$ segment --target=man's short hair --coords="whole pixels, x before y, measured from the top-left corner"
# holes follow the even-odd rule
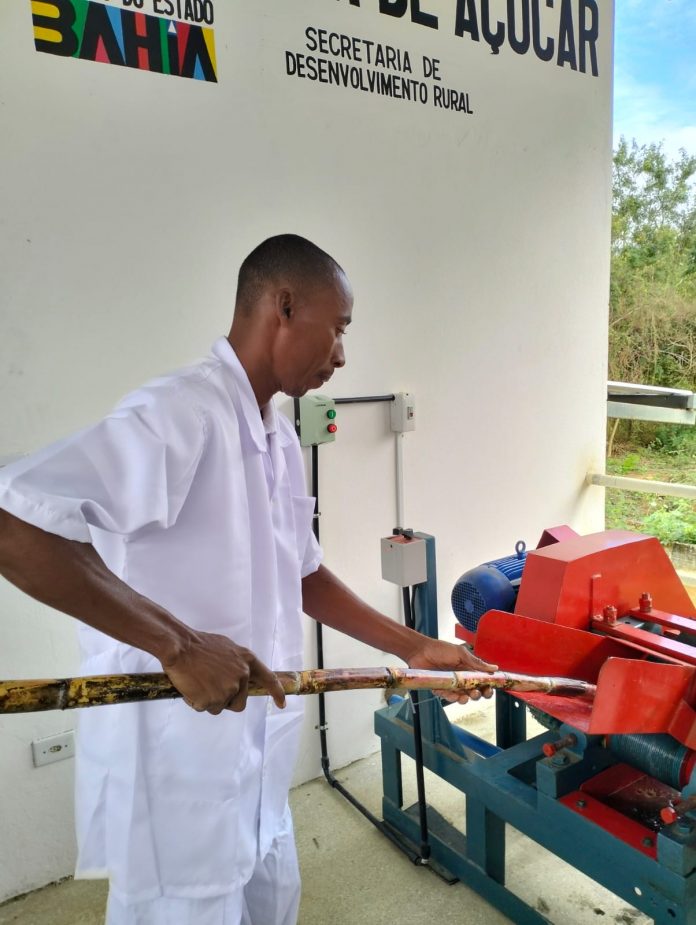
[[[309,240],[294,234],[282,234],[267,239],[259,245],[246,257],[239,270],[235,308],[246,314],[250,313],[261,294],[265,285],[286,280],[298,283],[324,283],[331,286],[336,283],[337,275],[343,271],[339,264],[328,254]]]

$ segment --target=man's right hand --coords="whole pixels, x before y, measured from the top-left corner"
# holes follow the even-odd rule
[[[225,636],[201,632],[192,632],[186,642],[175,655],[161,661],[164,670],[187,704],[197,711],[216,715],[227,709],[237,712],[243,711],[246,706],[249,685],[260,686],[267,690],[279,708],[285,707],[285,694],[280,683],[272,671],[259,661],[253,652],[236,644]]]
[[[235,644],[228,637],[195,631],[157,604],[132,589],[108,569],[91,544],[69,540],[33,526],[0,509],[0,573],[22,590],[47,605],[77,618],[119,641],[152,654],[159,659],[172,682],[194,709],[218,714],[226,708],[239,712],[245,708],[250,683],[267,690],[279,708],[285,705],[285,694],[275,675],[248,650]]]

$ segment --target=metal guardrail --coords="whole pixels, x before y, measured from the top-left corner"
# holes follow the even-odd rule
[[[670,483],[610,475],[594,472],[589,472],[586,478],[588,484],[620,489],[696,500],[696,486],[678,483]]]
[[[687,425],[696,425],[696,393],[687,390],[613,381],[608,381],[607,386],[607,418],[613,418]],[[619,489],[696,500],[696,485],[669,483],[611,475],[605,473],[589,472],[586,478],[587,484]],[[610,454],[614,434],[613,432],[608,445]],[[614,425],[614,433],[618,423]]]
[[[638,384],[609,381],[607,385],[607,414],[609,418],[689,425],[696,425],[696,393],[686,390]]]

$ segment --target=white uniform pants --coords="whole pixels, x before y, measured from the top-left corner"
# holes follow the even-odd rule
[[[125,904],[110,891],[105,925],[296,925],[300,896],[300,877],[293,831],[291,823],[274,841],[266,857],[258,862],[250,881],[237,892],[205,899],[184,899],[164,897],[144,903]]]

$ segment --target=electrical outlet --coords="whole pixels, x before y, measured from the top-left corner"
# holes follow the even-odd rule
[[[74,732],[70,730],[62,733],[36,740],[31,743],[34,766],[39,767],[51,763],[74,757],[75,747]]]

